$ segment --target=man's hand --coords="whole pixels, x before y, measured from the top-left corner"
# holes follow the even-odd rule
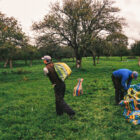
[[[47,68],[45,66],[43,70],[44,72],[45,77],[49,72]]]

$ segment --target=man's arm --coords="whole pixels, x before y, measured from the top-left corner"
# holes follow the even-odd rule
[[[129,79],[128,82],[127,87],[129,90],[132,80],[133,79]]]

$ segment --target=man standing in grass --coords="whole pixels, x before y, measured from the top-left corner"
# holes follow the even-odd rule
[[[114,85],[115,91],[115,100],[117,105],[121,100],[123,100],[125,95],[127,94],[127,90],[128,90],[131,84],[133,78],[134,79],[136,80],[138,76],[138,72],[134,71],[132,72],[131,70],[127,69],[121,69],[114,71],[112,74],[112,80]]]
[[[62,115],[64,112],[68,114],[70,117],[71,119],[75,114],[75,113],[67,104],[64,100],[65,88],[65,84],[58,76],[55,70],[54,65],[50,56],[46,55],[47,56],[42,57],[42,60],[44,60],[44,65],[45,63],[46,67],[44,67],[44,74],[48,76],[50,80],[54,87],[55,95],[56,111],[57,115]]]

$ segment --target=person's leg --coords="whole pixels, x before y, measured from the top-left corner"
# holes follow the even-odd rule
[[[69,115],[70,116],[71,116],[75,115],[75,111],[73,110],[72,109],[64,100],[63,98],[61,103],[63,107],[63,111]]]
[[[62,83],[61,88],[61,94],[63,98],[61,100],[61,104],[63,108],[63,111],[69,115],[70,116],[76,115],[75,114],[75,113],[69,105],[64,101],[65,89],[66,88],[64,83],[63,85]]]
[[[120,93],[118,89],[115,89],[115,101],[117,105],[120,101]]]
[[[58,90],[60,90],[59,86],[55,85],[54,89],[55,91],[55,99],[56,111],[57,115],[62,115],[63,113],[63,107],[61,103],[62,98],[63,100],[63,95],[59,93],[61,92]]]
[[[56,107],[56,111],[57,115],[62,115],[63,113],[63,108],[61,104],[61,98],[63,97],[61,97],[56,94],[55,95],[55,101],[56,99],[55,103]]]
[[[119,87],[119,103],[121,100],[125,100],[124,99],[125,92],[124,94],[125,91],[122,86],[121,83],[121,78],[117,79],[119,80],[118,84],[119,82],[118,87],[119,85],[118,89]]]
[[[60,83],[58,87],[57,85],[55,89],[56,101],[56,112],[60,113],[58,114],[63,114],[64,111],[66,113],[70,116],[75,115],[75,112],[71,109],[73,108],[69,108],[71,107],[64,101],[65,88],[65,84],[63,82],[61,85]]]
[[[125,96],[127,91],[124,90],[122,86],[119,88],[121,88],[120,93],[120,100],[124,100],[124,96]]]
[[[115,101],[117,105],[119,102],[119,94],[120,96],[119,92],[118,79],[116,78],[112,75],[112,80],[115,90]]]
[[[124,91],[122,86],[121,83],[121,78],[118,78],[118,86],[117,84],[118,88],[119,92],[118,91],[119,95],[119,102],[124,99],[124,95],[123,91]]]

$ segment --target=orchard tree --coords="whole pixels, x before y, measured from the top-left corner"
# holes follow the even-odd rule
[[[107,41],[111,42],[113,47],[114,54],[120,56],[121,58],[121,62],[122,60],[122,56],[126,54],[128,51],[127,52],[128,48],[127,49],[128,41],[128,37],[123,34],[119,32],[115,32],[111,34],[107,37]]]
[[[34,23],[32,27],[39,35],[41,42],[45,42],[47,36],[48,37],[53,38],[53,42],[58,43],[61,45],[59,46],[64,45],[69,46],[74,49],[74,51],[76,59],[76,66],[77,68],[81,67],[81,63],[84,52],[86,49],[89,50],[92,43],[94,39],[95,38],[103,31],[111,32],[115,32],[122,29],[123,21],[123,19],[113,15],[119,11],[119,9],[117,8],[112,6],[114,2],[111,0],[95,0],[97,1],[91,0],[63,0],[62,6],[60,6],[60,3],[55,3],[51,8],[50,12],[45,16],[43,20],[38,23]]]
[[[107,56],[108,57],[112,55],[114,50],[114,49],[111,42],[106,40],[104,43],[103,51],[103,55]]]
[[[15,51],[17,47],[18,46],[19,46],[23,43],[24,39],[24,33],[23,33],[21,28],[20,25],[19,25],[17,20],[13,17],[7,17],[3,14],[0,11],[0,49],[2,46],[2,50],[6,50],[3,52],[5,52],[4,57],[3,57],[6,61],[4,66],[6,67],[9,60],[10,64],[10,68],[12,68],[12,60],[16,51]]]
[[[37,47],[27,43],[25,43],[24,46],[21,47],[21,51],[22,57],[25,61],[25,65],[27,65],[27,61],[30,60],[30,66],[32,66],[32,62],[37,56],[38,58],[38,51]]]
[[[103,52],[105,45],[106,42],[105,39],[98,37],[97,37],[93,39],[90,48],[89,46],[90,50],[91,54],[92,54],[93,60],[93,65],[96,66],[96,56],[97,58],[97,65],[99,62],[99,58],[102,54],[103,56]]]

